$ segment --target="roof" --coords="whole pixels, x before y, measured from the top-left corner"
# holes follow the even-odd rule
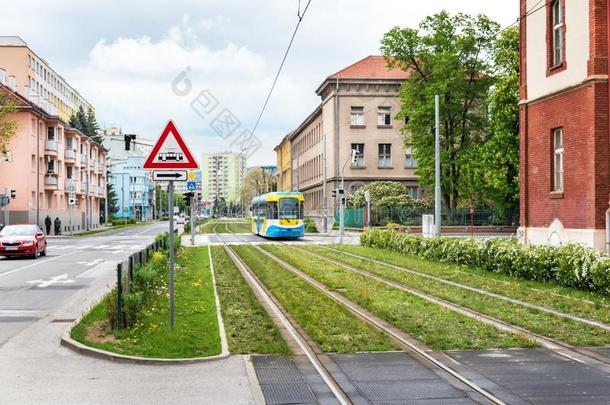
[[[400,79],[404,80],[410,77],[411,73],[396,67],[389,69],[384,56],[378,55],[370,55],[339,71],[329,76],[327,79]]]
[[[28,46],[25,42],[21,37],[17,36],[0,36],[0,46]]]

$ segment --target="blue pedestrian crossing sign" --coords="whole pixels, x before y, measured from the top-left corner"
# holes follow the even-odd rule
[[[196,191],[196,182],[194,181],[187,181],[187,190],[190,191]]]

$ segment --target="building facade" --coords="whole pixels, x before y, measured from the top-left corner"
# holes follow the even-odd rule
[[[50,115],[57,116],[64,122],[68,122],[71,116],[81,107],[86,111],[94,108],[79,93],[76,89],[70,86],[63,77],[52,69],[49,63],[35,53],[19,36],[0,36],[0,75],[7,75],[6,81],[15,86],[18,93],[30,101],[47,111]]]
[[[305,214],[311,216],[321,216],[323,207],[324,146],[326,145],[326,163],[327,173],[326,190],[330,218],[336,202],[330,197],[333,189],[339,188],[343,178],[345,193],[349,195],[369,182],[383,180],[398,181],[408,187],[412,196],[418,198],[421,194],[416,173],[417,164],[410,150],[404,148],[403,136],[400,131],[405,122],[395,119],[400,110],[399,88],[409,74],[399,69],[388,69],[383,56],[369,56],[326,78],[316,91],[322,102],[276,149],[280,165],[279,150],[290,142],[291,189],[302,191],[305,196]],[[353,149],[356,159],[351,158]],[[282,156],[282,163],[287,158]]]
[[[51,114],[15,91],[14,83],[8,83],[0,75],[0,92],[14,100],[18,107],[17,113],[9,114],[6,118],[17,122],[17,132],[10,142],[8,155],[0,158],[0,189],[2,194],[7,188],[16,190],[16,198],[8,204],[9,224],[26,223],[39,225],[44,229],[45,219],[47,215],[53,220],[60,218],[62,232],[96,229],[100,224],[100,218],[103,214],[102,203],[105,199],[106,191],[106,149],[77,130],[68,126],[59,116]],[[69,196],[72,191],[76,196],[76,205],[69,205]]]
[[[521,59],[520,98],[521,175],[520,240],[524,243],[558,245],[573,242],[601,249],[607,244],[610,234],[607,225],[610,191],[610,154],[608,66],[608,22],[610,5],[607,0],[560,0],[548,1],[541,8],[536,0],[520,0]]]
[[[114,218],[133,218],[140,221],[153,220],[155,211],[155,184],[149,171],[142,169],[143,164],[153,148],[153,142],[133,134],[124,134],[119,128],[108,128],[104,130],[103,143],[108,150],[109,181],[117,197]]]
[[[204,200],[214,200],[223,199],[229,202],[239,202],[239,193],[244,175],[246,171],[246,160],[241,154],[232,152],[215,153],[203,154],[201,169],[202,183],[202,194]]]
[[[277,145],[274,149],[276,153],[277,165],[277,187],[278,191],[292,191],[292,165],[291,152],[290,133],[283,138],[279,145]]]

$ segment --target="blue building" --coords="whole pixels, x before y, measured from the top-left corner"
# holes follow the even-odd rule
[[[117,218],[133,218],[137,220],[151,220],[153,217],[154,184],[148,171],[142,169],[145,159],[143,156],[136,156],[138,155],[121,158],[115,158],[111,159],[112,169],[110,173],[109,181],[112,186],[117,197],[117,212],[113,215]]]

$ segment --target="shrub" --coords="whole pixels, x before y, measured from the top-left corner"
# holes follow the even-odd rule
[[[308,217],[304,219],[304,228],[305,232],[312,233],[318,233],[318,230],[315,221],[311,218]]]
[[[539,281],[551,281],[563,286],[581,289],[610,295],[610,257],[596,250],[573,244],[559,247],[541,246],[522,246],[516,240],[494,239],[480,240],[442,237],[434,238],[427,238],[386,230],[369,230],[361,233],[361,245],[375,247],[421,257],[431,260],[479,267],[488,271]]]

